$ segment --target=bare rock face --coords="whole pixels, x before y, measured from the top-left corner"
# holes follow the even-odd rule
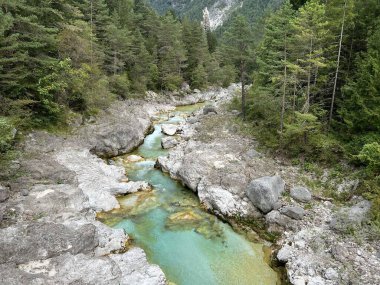
[[[156,265],[150,265],[147,260],[146,256],[143,250],[139,248],[133,248],[126,253],[121,255],[111,255],[110,258],[118,265],[121,270],[121,280],[120,284],[151,285],[163,285],[167,284],[166,279],[161,269]]]
[[[17,265],[13,263],[4,264],[0,264],[1,278],[2,284],[13,285],[25,285],[36,284],[40,285],[67,284],[82,284],[95,285],[99,284],[118,285],[122,284],[135,285],[163,285],[167,283],[164,275],[160,268],[156,265],[150,265],[147,260],[144,251],[138,248],[134,248],[123,254],[112,254],[108,256],[100,257],[93,257],[83,254],[74,255],[70,253],[66,253],[59,256],[43,260],[32,261]]]
[[[70,228],[61,224],[36,222],[36,223],[27,224],[10,227],[1,230],[0,239],[0,263],[13,262],[17,264],[28,262],[34,260],[38,260],[50,258],[61,254],[67,252],[74,254],[83,253],[88,253],[94,249],[98,244],[97,232],[95,226],[91,224],[87,224],[76,230]]]
[[[150,104],[137,101],[124,101],[113,105],[105,114],[98,119],[96,123],[87,126],[81,130],[81,136],[85,144],[90,146],[91,152],[101,157],[112,157],[130,152],[135,148],[143,141],[146,134],[149,130],[151,126],[151,122],[150,118],[157,110],[157,106],[154,104]]]
[[[284,190],[285,184],[281,177],[277,176],[270,177],[269,176],[263,177],[253,180],[248,186],[246,191],[249,198],[253,204],[255,206],[259,209],[264,213],[270,212],[273,208],[276,202],[278,201],[279,197]]]

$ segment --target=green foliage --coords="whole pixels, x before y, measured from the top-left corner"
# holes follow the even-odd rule
[[[128,97],[127,95],[129,91],[130,87],[130,81],[128,77],[128,74],[125,72],[126,73],[114,75],[109,78],[110,80],[110,88],[111,92],[115,94],[124,99],[126,99]]]
[[[10,149],[11,149],[15,136],[15,132],[14,134],[15,129],[14,126],[8,118],[4,117],[0,117],[0,153],[4,153]]]
[[[358,68],[356,74],[346,85],[343,90],[346,99],[342,101],[340,110],[339,111],[346,125],[351,131],[356,133],[371,132],[380,132],[380,83],[379,79],[380,75],[380,30],[377,29],[369,39],[368,44],[368,52],[359,56],[357,64]]]
[[[0,15],[0,116],[10,116],[18,129],[58,127],[66,124],[67,114],[72,111],[84,114],[96,113],[100,109],[106,108],[115,98],[126,99],[130,93],[143,95],[147,89],[158,90],[177,90],[186,79],[192,87],[202,88],[209,84],[208,76],[211,72],[207,65],[210,56],[205,32],[199,23],[188,21],[181,23],[171,12],[161,17],[157,14],[142,0],[119,0],[81,0],[68,2],[52,1],[6,1],[1,4]],[[214,58],[214,66],[219,67],[219,62]],[[216,79],[213,83],[218,84],[223,80]]]
[[[364,145],[363,149],[360,152],[357,156],[359,160],[367,166],[369,172],[375,174],[380,175],[380,144],[376,142],[373,143]]]
[[[201,64],[199,64],[193,71],[191,76],[192,86],[195,88],[201,89],[205,87],[206,87],[207,81],[207,74],[203,65]]]

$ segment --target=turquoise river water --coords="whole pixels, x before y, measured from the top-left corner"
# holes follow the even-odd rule
[[[175,116],[169,119],[167,115],[163,115],[162,120],[156,123],[154,132],[147,136],[143,144],[133,153],[143,157],[144,161],[134,162],[128,162],[126,157],[122,158],[129,179],[133,181],[141,180],[149,182],[153,187],[153,191],[137,193],[118,198],[122,208],[99,214],[99,220],[115,228],[123,228],[133,240],[133,244],[144,249],[150,262],[157,264],[161,267],[170,283],[181,285],[271,285],[278,284],[278,275],[264,260],[263,244],[251,243],[242,236],[234,232],[230,226],[203,210],[196,195],[162,172],[154,168],[156,158],[161,155],[166,155],[167,151],[162,149],[160,143],[162,137],[161,128],[162,123],[176,124],[182,121],[186,115],[199,108],[199,104],[185,107],[178,107],[175,112]]]

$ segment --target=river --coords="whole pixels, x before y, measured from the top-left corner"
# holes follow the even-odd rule
[[[178,107],[170,119],[167,114],[162,114],[161,120],[157,121],[154,126],[154,132],[147,136],[144,142],[133,154],[143,157],[144,161],[128,162],[126,156],[121,158],[126,169],[128,178],[132,181],[145,181],[153,185],[153,190],[149,192],[141,192],[118,198],[122,208],[106,213],[100,213],[98,219],[114,228],[123,228],[133,240],[133,244],[144,249],[150,262],[157,264],[162,268],[169,282],[179,285],[269,285],[278,284],[278,275],[264,260],[263,244],[249,242],[245,237],[234,232],[229,225],[203,210],[196,195],[166,174],[154,168],[155,161],[158,156],[167,154],[167,150],[162,149],[160,142],[164,135],[161,131],[161,123],[177,124],[183,121],[185,116],[202,106],[197,104],[192,106]]]

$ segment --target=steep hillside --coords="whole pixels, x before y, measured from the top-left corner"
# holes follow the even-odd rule
[[[207,7],[210,15],[210,25],[213,30],[221,26],[221,25],[229,20],[232,14],[244,14],[252,23],[258,21],[268,10],[278,6],[284,0],[205,0],[193,0],[189,1],[185,0],[150,0],[150,2],[155,9],[161,13],[164,13],[168,10],[173,10],[180,16],[187,16],[190,18],[199,20],[202,19],[202,10]]]

